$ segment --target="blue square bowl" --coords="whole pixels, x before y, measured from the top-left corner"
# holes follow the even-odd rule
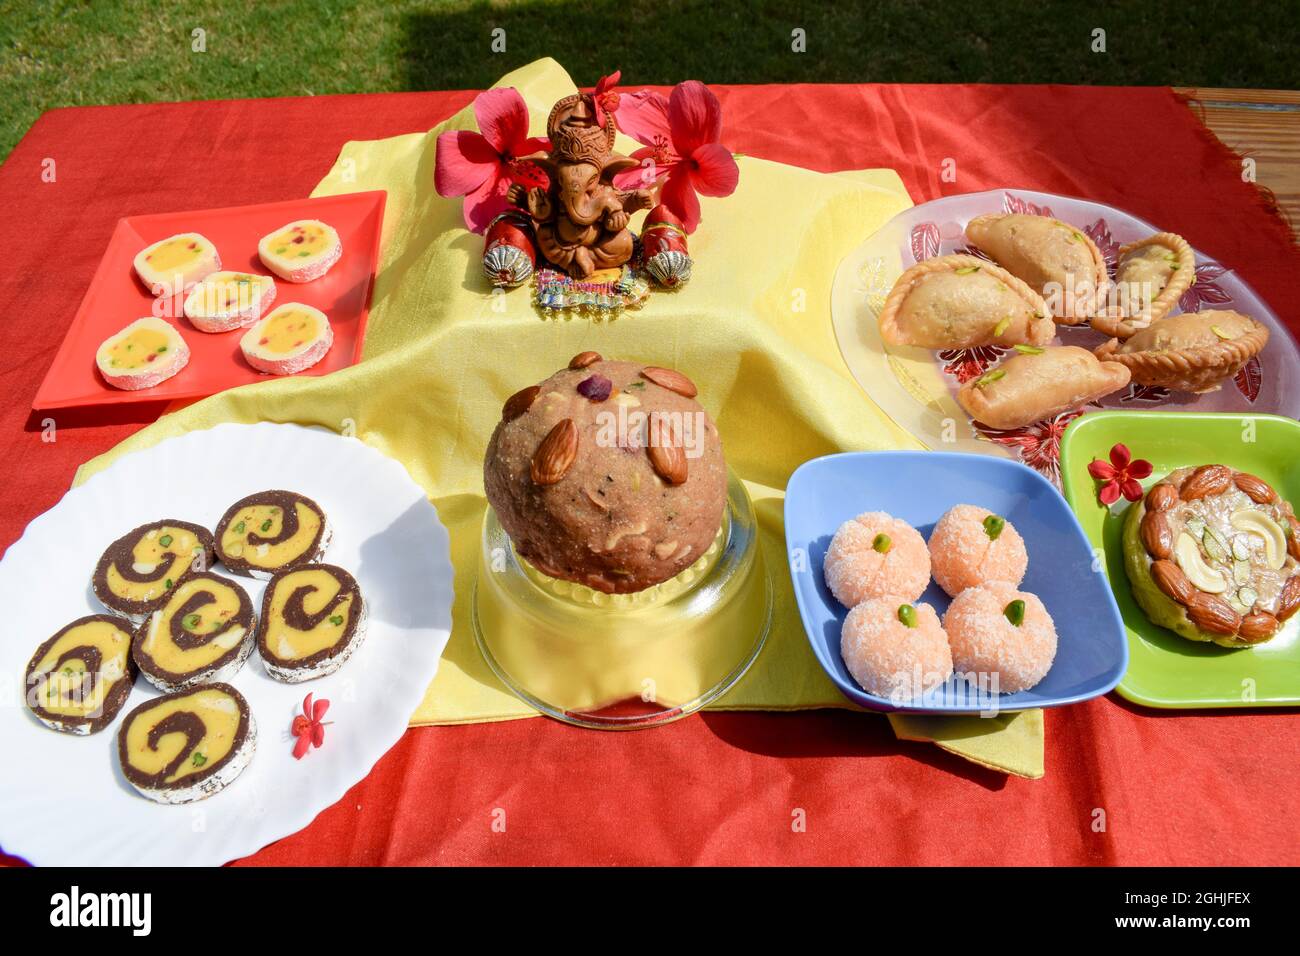
[[[1047,479],[1023,464],[999,457],[945,452],[886,451],[837,454],[807,461],[793,473],[786,488],[784,517],[793,586],[805,630],[816,657],[839,690],[854,703],[873,710],[963,714],[1060,706],[1103,695],[1115,687],[1128,666],[1128,647],[1121,615],[1104,573],[1104,567],[1066,501]],[[941,515],[959,502],[981,506],[1007,518],[1023,536],[1030,560],[1022,589],[1038,595],[1053,618],[1058,632],[1058,650],[1053,666],[1042,682],[1030,690],[997,696],[996,702],[956,676],[918,702],[899,704],[864,691],[849,674],[840,654],[840,633],[848,610],[836,601],[824,583],[823,562],[833,534],[843,522],[863,512],[881,510],[910,523],[927,539]],[[933,581],[921,599],[942,616],[950,600]]]

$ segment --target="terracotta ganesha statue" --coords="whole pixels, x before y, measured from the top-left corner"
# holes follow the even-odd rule
[[[528,157],[548,174],[550,182],[546,189],[513,184],[506,195],[510,202],[525,210],[534,223],[538,248],[548,261],[578,279],[587,278],[596,270],[618,268],[630,260],[634,250],[633,236],[628,227],[629,215],[654,205],[650,190],[621,191],[612,184],[614,175],[637,166],[637,160],[613,152],[615,129],[613,117],[607,113],[601,125],[590,94],[578,93],[557,101],[549,116],[546,130],[552,147],[548,156]]]

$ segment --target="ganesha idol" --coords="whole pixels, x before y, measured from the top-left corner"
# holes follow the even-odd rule
[[[546,188],[513,184],[506,195],[509,201],[525,210],[534,225],[537,247],[546,260],[575,278],[585,279],[598,270],[619,268],[632,259],[635,241],[628,225],[630,214],[650,208],[654,201],[649,190],[621,191],[612,184],[615,174],[637,167],[638,161],[614,152],[615,124],[610,113],[600,125],[591,96],[580,92],[559,100],[551,111],[546,128],[551,147],[549,156],[528,158],[548,174],[550,182]]]

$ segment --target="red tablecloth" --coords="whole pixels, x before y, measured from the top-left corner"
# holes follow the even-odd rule
[[[1003,778],[924,744],[897,742],[883,718],[841,712],[696,716],[655,731],[626,734],[590,733],[543,720],[409,731],[370,775],[306,829],[258,853],[250,862],[280,864],[565,863],[1294,864],[1300,861],[1297,837],[1300,725],[1294,712],[1164,713],[1142,710],[1113,697],[1048,712],[1047,778],[1037,782]],[[344,140],[377,138],[428,128],[471,100],[470,92],[448,92],[66,109],[44,114],[0,170],[0,542],[8,546],[31,518],[57,503],[81,461],[106,450],[160,412],[58,415],[53,443],[28,407],[120,216],[277,200],[305,195],[325,173]],[[824,170],[893,166],[917,203],[952,193],[1013,186],[1084,196],[1124,208],[1187,237],[1195,246],[1233,266],[1297,329],[1295,285],[1300,259],[1286,226],[1267,212],[1233,156],[1211,139],[1169,90],[1059,87],[781,86],[722,88],[727,145],[743,153]],[[956,160],[956,182],[941,179],[946,158]]]

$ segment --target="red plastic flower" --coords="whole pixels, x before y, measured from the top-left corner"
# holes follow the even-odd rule
[[[529,164],[520,162],[521,158],[548,148],[550,143],[543,137],[528,137],[529,112],[522,96],[513,87],[483,91],[474,101],[474,112],[480,131],[447,131],[438,136],[435,160],[435,188],[441,196],[466,196],[463,211],[465,223],[474,232],[482,233],[493,219],[507,207],[506,193],[511,183],[524,178]]]
[[[615,183],[621,188],[639,188],[664,178],[660,200],[683,221],[688,232],[694,232],[701,219],[698,195],[721,197],[734,193],[740,172],[733,156],[719,141],[721,130],[721,107],[715,95],[701,82],[692,80],[676,85],[668,99],[653,91],[645,91],[620,98],[616,119],[621,130],[644,146],[631,154],[643,164],[616,176]]]
[[[621,98],[620,94],[612,89],[620,82],[622,72],[617,70],[611,74],[600,78],[591,96],[594,108],[597,125],[604,126],[606,122],[606,116],[617,112],[620,106]]]
[[[313,703],[313,694],[308,692],[303,702],[303,713],[294,717],[291,727],[291,732],[297,739],[293,752],[294,758],[301,760],[313,746],[319,748],[323,746],[325,726],[333,722],[324,722],[323,718],[331,703],[325,699],[318,700]]]
[[[1153,473],[1152,463],[1144,459],[1132,459],[1129,449],[1123,443],[1116,443],[1109,452],[1109,463],[1095,458],[1087,468],[1093,478],[1103,483],[1098,490],[1099,501],[1104,505],[1109,506],[1117,501],[1121,494],[1130,502],[1136,502],[1142,497],[1143,491],[1140,481]]]

